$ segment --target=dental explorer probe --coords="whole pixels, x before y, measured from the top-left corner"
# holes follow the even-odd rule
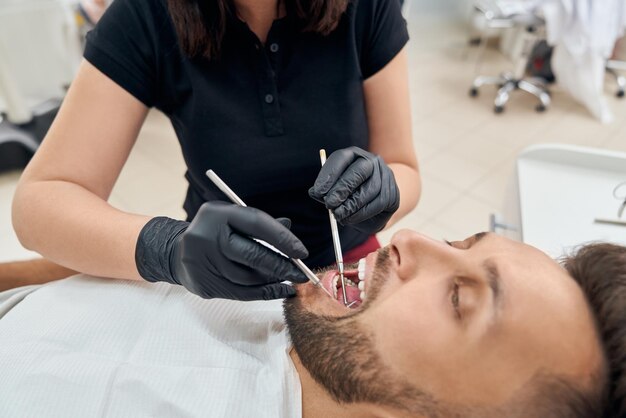
[[[305,275],[312,283],[320,288],[330,297],[334,299],[334,297],[328,290],[323,287],[319,278],[299,259],[290,258],[272,245],[260,239],[252,238],[256,242],[278,254],[290,259]],[[245,203],[213,170],[208,170],[205,175],[234,203],[240,206],[247,207]]]
[[[346,290],[346,283],[344,273],[344,265],[341,245],[340,242],[338,228],[336,219],[332,211],[328,209],[334,251],[341,282],[344,305],[348,306]],[[319,151],[321,163],[322,167],[326,161],[326,153],[324,148]]]

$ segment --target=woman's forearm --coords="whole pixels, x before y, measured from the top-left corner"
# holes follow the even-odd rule
[[[58,113],[43,142],[23,173],[14,198],[12,215],[14,228],[21,242],[25,247],[36,251],[52,262],[73,270],[99,276],[128,279],[140,279],[134,260],[135,247],[140,230],[149,221],[148,217],[124,213],[110,206],[106,201],[131,151],[148,112],[148,107],[84,59]]]
[[[142,216],[125,213],[114,208],[99,197],[77,184],[58,180],[54,181],[33,181],[20,184],[16,193],[13,204],[13,224],[18,237],[24,247],[38,252],[46,258],[65,267],[76,271],[99,276],[124,279],[140,279],[134,259],[135,247],[139,233],[150,217]]]
[[[407,52],[405,47],[380,71],[364,81],[365,102],[368,118],[369,136],[369,151],[375,154],[380,155],[393,172],[400,192],[400,207],[390,219],[386,226],[391,226],[407,214],[417,205],[421,192],[421,183],[417,158],[415,152],[413,141],[409,93]]]
[[[387,223],[386,228],[390,227],[414,209],[418,203],[421,193],[421,178],[418,169],[405,164],[397,163],[391,163],[389,166],[393,172],[397,184],[400,192],[400,204],[399,208]]]

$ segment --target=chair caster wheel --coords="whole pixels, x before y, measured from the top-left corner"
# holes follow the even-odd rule
[[[539,113],[545,112],[547,109],[547,107],[545,105],[541,104],[536,106],[535,110]]]
[[[616,93],[616,97],[620,98],[624,98],[625,96],[625,91],[623,90],[621,90]]]
[[[504,111],[504,106],[494,106],[494,113],[499,114],[503,113]]]
[[[471,88],[469,92],[470,97],[477,97],[478,95],[478,89],[476,88]]]

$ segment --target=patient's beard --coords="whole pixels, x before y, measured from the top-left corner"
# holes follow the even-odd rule
[[[415,388],[401,377],[396,375],[385,365],[374,344],[372,332],[358,322],[361,310],[344,317],[333,317],[312,313],[301,304],[299,297],[285,299],[284,312],[286,321],[294,348],[304,366],[315,380],[319,384],[328,392],[335,401],[345,404],[354,403],[366,403],[385,406],[415,414],[429,415],[433,410],[433,401],[431,397]],[[373,292],[368,292],[368,306],[379,294],[388,272],[388,251],[380,251],[374,271],[369,283]]]

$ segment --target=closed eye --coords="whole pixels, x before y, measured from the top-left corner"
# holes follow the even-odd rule
[[[444,241],[446,244],[454,248],[465,250],[469,249],[483,238],[489,234],[485,232],[474,234],[474,235],[462,241],[456,241],[452,242],[445,240]]]
[[[451,247],[464,250],[469,249],[471,245],[466,241],[455,241],[451,242],[446,240],[444,240],[445,243]]]

